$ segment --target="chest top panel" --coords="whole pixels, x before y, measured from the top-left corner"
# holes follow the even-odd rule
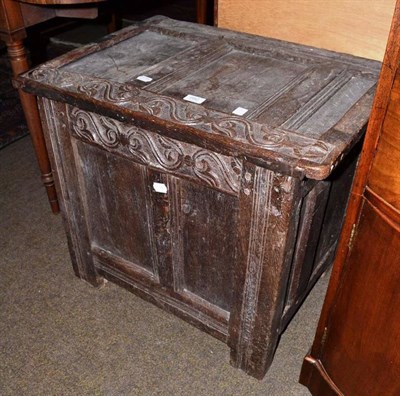
[[[317,179],[326,178],[343,156],[359,138],[368,119],[380,64],[373,61],[290,43],[159,17],[155,17],[106,37],[102,42],[80,48],[45,64],[19,78],[19,84],[30,92],[56,100],[64,101],[79,107],[144,127],[157,133],[231,155],[244,157],[266,166],[271,166],[285,173],[298,174]]]

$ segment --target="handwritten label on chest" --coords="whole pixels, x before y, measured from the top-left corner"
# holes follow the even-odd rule
[[[150,77],[143,75],[139,76],[136,79],[143,82],[147,82],[145,83],[150,82],[154,80]]]
[[[154,191],[159,193],[166,194],[168,190],[167,187],[164,183],[155,182],[154,181],[153,186]]]
[[[186,102],[187,101],[198,104],[202,104],[206,99],[201,97],[189,94],[183,98]]]
[[[248,109],[241,107],[237,107],[233,112],[232,110],[232,114],[236,115],[241,116],[248,112]]]

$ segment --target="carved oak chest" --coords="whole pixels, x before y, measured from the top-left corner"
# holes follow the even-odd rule
[[[379,67],[376,62],[279,41],[157,17],[108,36],[101,42],[75,50],[20,77],[17,84],[39,97],[43,124],[60,195],[74,269],[78,277],[99,286],[107,279],[125,287],[226,342],[231,349],[232,364],[261,379],[271,363],[280,334],[318,277],[331,262],[336,246],[357,156],[355,150],[368,118]]]

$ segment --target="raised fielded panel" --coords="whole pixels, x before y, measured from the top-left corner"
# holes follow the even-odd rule
[[[148,198],[146,170],[143,166],[133,164],[126,159],[111,155],[106,152],[87,144],[77,144],[84,187],[82,192],[86,200],[87,221],[92,244],[97,247],[128,262],[154,273],[153,262],[154,252],[152,248],[150,221],[151,209],[148,204]]]

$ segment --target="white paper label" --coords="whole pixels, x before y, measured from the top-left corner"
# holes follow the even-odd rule
[[[156,192],[166,194],[167,192],[167,187],[164,183],[154,182],[153,184],[153,188]]]
[[[190,102],[198,104],[202,104],[206,99],[204,98],[189,94],[190,95],[185,96],[183,99]]]
[[[248,109],[242,107],[238,107],[231,113],[235,115],[241,116],[248,112]]]
[[[150,77],[143,75],[140,76],[139,77],[138,75],[137,80],[144,82],[151,82],[153,79]]]

